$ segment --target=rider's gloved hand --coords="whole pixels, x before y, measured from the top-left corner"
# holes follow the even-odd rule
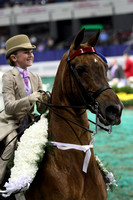
[[[48,96],[45,91],[44,93],[43,91],[42,96],[42,101],[46,103],[48,102]]]
[[[48,103],[50,103],[51,99],[51,94],[48,90],[46,93],[45,91],[42,95],[42,98],[43,102]]]
[[[33,103],[39,100],[40,98],[41,100],[41,93],[36,91],[37,92],[34,92],[30,95],[28,97],[30,103]]]
[[[41,99],[39,99],[43,102],[48,103],[50,102],[51,94],[50,92],[40,91],[41,93]]]

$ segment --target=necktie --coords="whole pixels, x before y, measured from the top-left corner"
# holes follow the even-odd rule
[[[27,86],[28,86],[29,76],[29,72],[26,70],[24,70],[23,73],[24,81],[26,85]]]

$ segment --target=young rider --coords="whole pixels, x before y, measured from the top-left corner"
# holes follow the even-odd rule
[[[6,45],[6,58],[10,66],[14,67],[9,71],[4,74],[2,79],[3,85],[2,91],[3,95],[5,109],[0,113],[0,143],[4,143],[4,145],[7,145],[5,149],[0,158],[0,184],[2,188],[2,186],[5,174],[8,161],[13,153],[14,149],[16,145],[17,139],[15,139],[10,143],[9,143],[14,137],[18,135],[18,133],[26,128],[28,124],[34,121],[35,116],[33,113],[34,107],[34,103],[37,103],[37,108],[38,112],[43,113],[46,111],[46,107],[42,104],[36,101],[41,100],[47,101],[47,99],[45,94],[39,92],[42,88],[42,83],[41,78],[37,75],[29,71],[30,65],[31,67],[34,59],[33,50],[37,46],[32,45],[27,35],[21,34],[13,37],[7,40]]]

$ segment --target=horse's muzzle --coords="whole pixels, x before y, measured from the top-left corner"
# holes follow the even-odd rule
[[[106,125],[116,125],[120,124],[121,121],[121,117],[123,106],[124,105],[120,104],[116,105],[118,104],[114,105],[110,105],[105,108],[104,114],[99,114],[99,117],[100,121]]]

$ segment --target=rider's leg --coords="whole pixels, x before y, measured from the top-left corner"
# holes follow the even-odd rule
[[[0,183],[1,185],[4,178],[6,172],[6,168],[9,160],[6,161],[1,159],[10,159],[12,154],[13,154],[15,147],[17,139],[16,137],[5,149],[3,153],[0,158]],[[4,142],[6,146],[17,134],[16,130],[15,130],[9,134],[5,139]]]

